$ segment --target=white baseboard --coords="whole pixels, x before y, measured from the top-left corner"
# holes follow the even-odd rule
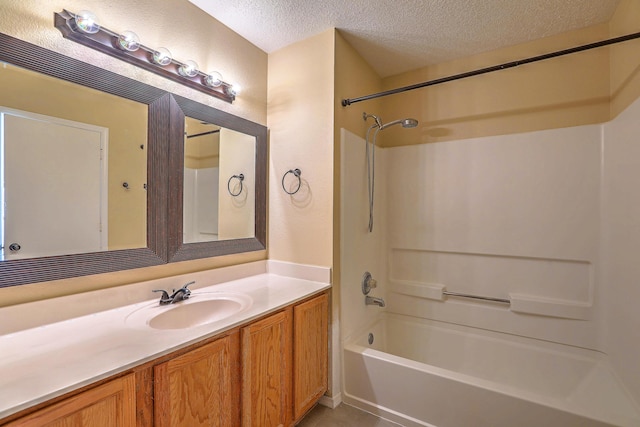
[[[321,405],[334,409],[341,403],[342,403],[342,395],[343,394],[339,393],[335,396],[329,396],[325,395],[320,398],[319,403]]]

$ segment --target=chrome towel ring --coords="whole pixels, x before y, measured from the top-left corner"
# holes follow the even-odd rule
[[[282,187],[283,189],[287,194],[292,195],[296,194],[300,189],[301,185],[301,170],[297,168],[295,169],[291,169],[286,172],[283,176],[282,181]],[[298,184],[296,189],[293,191],[288,191],[285,186],[285,179],[289,173],[294,175],[298,180]]]
[[[227,186],[228,187],[228,191],[231,196],[236,197],[240,195],[242,193],[243,187],[244,174],[240,173],[242,174],[236,175],[234,175],[229,178]],[[231,186],[231,182],[234,178],[239,180],[240,188],[238,192],[234,193],[231,189],[230,184]]]

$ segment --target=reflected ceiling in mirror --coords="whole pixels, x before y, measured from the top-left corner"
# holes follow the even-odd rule
[[[255,177],[256,137],[186,116],[185,122],[184,163],[183,220],[183,243],[190,243],[248,238],[255,237]]]
[[[148,106],[144,104],[5,63],[0,69],[0,146],[3,162],[2,174],[3,189],[0,193],[0,210],[4,219],[0,233],[2,244],[1,259],[18,259],[146,247],[146,179]]]

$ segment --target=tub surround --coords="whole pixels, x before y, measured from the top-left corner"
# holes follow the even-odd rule
[[[3,325],[14,323],[13,332],[6,325],[0,338],[0,375],[3,379],[3,386],[0,390],[0,419],[53,398],[111,376],[231,329],[330,288],[330,268],[296,265],[274,261],[265,261],[141,283],[119,288],[99,291],[31,303],[0,309],[0,320]],[[187,329],[167,330],[133,327],[124,322],[128,314],[157,300],[157,294],[151,294],[150,289],[177,288],[192,280],[196,280],[196,285],[191,286],[194,296],[201,292],[227,292],[244,294],[252,298],[252,305],[247,309],[220,321]],[[66,308],[85,303],[92,307],[92,311],[80,314]],[[35,316],[36,320],[26,322],[16,321],[39,313],[51,314]]]
[[[638,261],[633,256],[639,240],[635,218],[640,206],[633,196],[638,177],[638,143],[640,104],[638,99],[611,121],[600,124],[384,149],[377,152],[376,223],[375,233],[366,233],[366,173],[363,160],[365,140],[343,129],[341,152],[342,169],[341,230],[341,305],[350,309],[341,311],[342,337],[355,336],[360,329],[375,322],[382,309],[365,305],[359,284],[364,271],[370,271],[378,281],[376,296],[386,298],[386,312],[498,333],[505,337],[533,339],[539,344],[554,343],[569,348],[581,348],[604,356],[606,369],[591,369],[571,399],[583,399],[581,406],[615,413],[621,400],[601,399],[590,405],[585,393],[603,396],[598,384],[614,384],[636,410],[631,422],[609,421],[611,425],[640,425],[640,373],[637,341],[628,338],[639,318],[636,306]],[[399,375],[386,374],[387,381],[373,374],[362,388],[349,387],[349,378],[355,371],[344,356],[345,400],[362,408],[358,401],[377,402],[402,416],[406,415],[403,398],[382,402],[383,390],[393,390]],[[511,305],[442,296],[443,290],[512,300]],[[457,388],[431,384],[415,385],[418,390],[438,389],[438,396],[424,396],[424,401],[458,394]],[[351,356],[363,359],[368,372],[387,372],[385,367],[364,356]],[[560,414],[544,425],[567,425]],[[472,404],[467,411],[481,416],[483,409]],[[476,400],[488,399],[493,393],[477,393]],[[408,336],[407,346],[414,346],[419,337]],[[510,409],[515,410],[520,404],[504,402]],[[428,418],[410,414],[420,423]],[[401,383],[403,388],[412,383],[413,377]],[[394,368],[406,362],[393,359]],[[456,408],[449,407],[449,415],[456,416]],[[441,400],[434,408],[447,408]],[[472,381],[482,379],[468,374]],[[451,423],[463,426],[472,422]],[[510,391],[501,392],[511,399]]]

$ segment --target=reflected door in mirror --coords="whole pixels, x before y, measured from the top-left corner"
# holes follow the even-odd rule
[[[21,259],[146,247],[147,220],[146,158],[148,107],[144,104],[8,64],[0,67],[0,110],[6,117],[4,129],[14,133],[10,139],[5,136],[3,184],[6,211],[4,229],[0,228],[0,240],[4,246],[2,259]],[[11,127],[17,128],[16,117],[31,119],[21,127],[22,138]],[[100,133],[101,146],[90,145],[90,132]],[[92,169],[91,179],[85,174],[87,167]],[[122,187],[125,181],[129,189]]]
[[[107,202],[106,157],[101,154],[106,151],[107,129],[49,117],[0,108],[0,146],[2,153],[2,189],[0,193],[0,210],[2,214],[2,259],[16,259],[100,251],[107,249]]]

